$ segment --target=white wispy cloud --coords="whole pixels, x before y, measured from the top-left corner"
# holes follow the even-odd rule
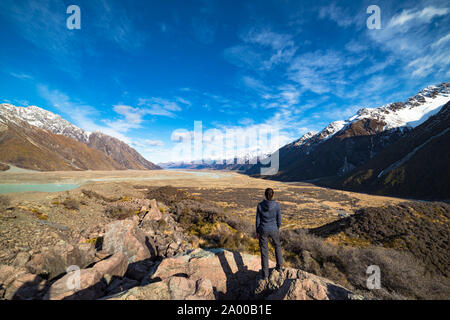
[[[125,105],[116,105],[112,107],[116,114],[120,116],[121,118],[113,120],[109,120],[105,119],[103,121],[107,126],[116,130],[120,132],[126,132],[130,130],[130,129],[134,129],[141,128],[141,123],[143,122],[143,118],[146,114],[145,110]]]
[[[22,73],[10,72],[10,75],[16,78],[23,80],[30,80],[34,78],[30,75],[25,73]]]
[[[289,78],[301,85],[303,90],[309,90],[315,93],[320,94],[331,92],[339,93],[345,86],[349,82],[346,78],[347,67],[357,66],[361,61],[361,59],[354,59],[341,53],[341,52],[333,50],[322,51],[322,49],[314,52],[310,52],[300,55],[293,59],[288,71]]]
[[[132,145],[138,148],[148,149],[152,149],[154,147],[160,147],[164,145],[164,143],[162,140],[146,139],[137,138],[132,140]]]
[[[442,37],[437,41],[432,44],[433,49],[434,48],[447,43],[450,41],[450,33],[448,33],[448,34]]]
[[[389,28],[403,26],[407,28],[414,24],[424,23],[428,23],[435,17],[443,16],[449,13],[449,9],[447,8],[426,7],[421,10],[413,9],[408,10],[404,10],[399,14],[392,17],[389,22],[387,27]]]
[[[232,63],[240,67],[245,67],[263,70],[270,70],[275,66],[284,63],[289,63],[292,58],[298,49],[293,40],[292,35],[274,32],[267,27],[261,28],[252,27],[239,35],[243,43],[226,49],[224,53],[225,57]]]
[[[127,106],[117,106],[113,109],[117,112],[118,116],[124,116],[126,119],[119,119],[115,121],[95,121],[95,119],[99,117],[99,113],[95,108],[80,101],[75,101],[66,94],[56,89],[49,89],[48,86],[40,84],[37,87],[39,95],[46,100],[49,106],[56,108],[63,116],[65,118],[69,118],[73,123],[81,128],[90,132],[98,131],[117,138],[127,143],[133,140],[126,136],[129,129],[138,127],[141,119],[134,114],[132,108]],[[129,124],[125,123],[127,118],[132,122]]]
[[[142,112],[153,115],[172,117],[176,117],[176,112],[182,110],[181,104],[188,106],[192,105],[190,102],[182,98],[176,98],[176,101],[172,101],[167,99],[156,97],[150,98],[138,98],[138,106],[144,106]]]
[[[447,34],[443,34],[438,30],[431,31],[434,24],[444,17],[449,15],[450,11],[448,7],[440,7],[426,6],[428,7],[404,10],[399,13],[392,16],[386,26],[381,30],[368,30],[367,34],[386,54],[392,61],[396,60],[402,62],[406,79],[410,75],[421,78],[434,74],[436,77],[443,76],[447,72],[449,65],[448,53],[450,36]]]
[[[319,9],[319,18],[324,19],[329,19],[333,21],[339,26],[344,27],[348,27],[355,23],[355,16],[353,16],[344,9],[336,5],[335,3],[332,3],[327,6],[324,6]]]

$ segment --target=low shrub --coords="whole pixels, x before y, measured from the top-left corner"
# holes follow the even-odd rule
[[[408,253],[378,246],[371,246],[363,248],[348,246],[336,246],[303,230],[282,232],[282,245],[286,251],[285,258],[292,266],[329,279],[358,292],[369,298],[394,299],[440,299],[447,298],[450,294],[450,281],[438,274],[429,275],[422,261],[418,260]],[[369,265],[376,265],[380,267],[381,273],[381,290],[369,290],[366,285],[367,277],[366,271]]]
[[[90,199],[94,199],[101,200],[107,202],[115,202],[120,200],[122,198],[120,197],[114,198],[110,198],[102,195],[94,191],[85,189],[80,190],[83,194],[84,195]]]
[[[129,218],[140,212],[137,212],[131,208],[128,208],[120,206],[109,206],[105,208],[105,215],[109,218],[119,220],[123,220]]]
[[[80,201],[77,200],[72,198],[66,198],[62,203],[65,208],[69,210],[79,210],[80,208]]]
[[[179,202],[183,200],[193,199],[200,200],[198,197],[194,197],[189,193],[183,190],[170,186],[162,186],[164,187],[153,188],[147,191],[146,196],[147,199],[155,199],[160,202],[162,202],[169,206],[173,206]]]
[[[88,243],[94,245],[95,248],[99,250],[101,249],[103,242],[103,237],[97,237],[95,238],[91,238],[84,241],[86,243]]]

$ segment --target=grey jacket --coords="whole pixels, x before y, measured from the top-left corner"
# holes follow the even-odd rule
[[[279,204],[275,201],[264,200],[257,205],[256,223],[256,232],[267,231],[274,231],[278,230],[281,226],[281,209]]]

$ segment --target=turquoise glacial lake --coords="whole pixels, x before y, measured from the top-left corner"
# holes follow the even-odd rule
[[[76,184],[64,184],[50,183],[48,184],[0,184],[0,194],[10,193],[23,192],[55,192],[66,191],[74,189],[80,186]]]

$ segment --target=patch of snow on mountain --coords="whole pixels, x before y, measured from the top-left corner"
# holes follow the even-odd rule
[[[406,103],[392,103],[376,108],[362,108],[353,116],[345,120],[332,122],[318,134],[319,141],[324,141],[328,139],[351,123],[364,119],[375,119],[385,123],[383,130],[388,130],[396,128],[409,127],[413,128],[421,124],[433,115],[439,112],[443,105],[450,101],[450,83],[442,83],[441,85],[428,87],[409,99]]]
[[[302,145],[317,134],[317,132],[311,131],[305,134],[299,139],[293,142],[293,146],[298,147],[300,147]]]
[[[320,141],[324,141],[330,138],[335,134],[345,127],[348,124],[348,120],[342,121],[344,120],[339,120],[341,121],[335,121],[331,123],[324,129],[319,133],[319,139]]]
[[[29,124],[51,132],[55,134],[60,134],[84,143],[88,141],[90,133],[76,126],[57,115],[53,113],[35,106],[21,107],[15,106],[11,104],[0,104],[0,115],[9,121],[17,124],[17,120],[26,122]]]

